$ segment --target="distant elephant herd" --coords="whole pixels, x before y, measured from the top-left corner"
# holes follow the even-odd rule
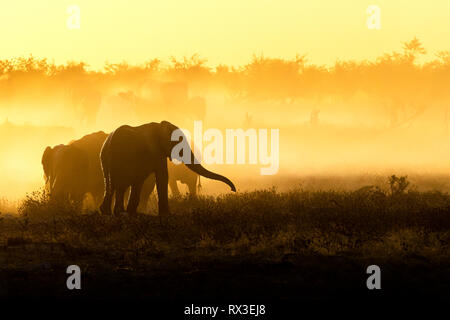
[[[116,214],[125,211],[126,190],[131,187],[127,202],[126,211],[130,214],[146,211],[147,202],[156,185],[158,196],[158,210],[160,214],[169,214],[168,197],[168,184],[174,196],[178,196],[180,192],[177,186],[177,180],[188,186],[191,197],[196,197],[197,182],[200,186],[200,176],[224,182],[229,185],[232,191],[237,191],[234,185],[228,178],[207,170],[201,164],[191,163],[173,164],[171,156],[172,148],[186,137],[180,137],[179,141],[171,141],[172,132],[179,128],[165,120],[160,123],[149,123],[135,127],[125,125],[118,128],[108,135],[101,131],[90,134],[69,143],[46,148],[43,154],[42,159],[45,181],[52,198],[67,197],[72,200],[81,203],[86,194],[90,193],[93,199],[95,207],[100,209],[103,214]],[[189,150],[193,159],[193,152]]]

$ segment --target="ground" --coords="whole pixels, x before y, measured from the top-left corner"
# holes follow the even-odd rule
[[[96,212],[80,212],[75,203],[50,201],[45,193],[31,194],[22,204],[17,215],[0,214],[0,298],[119,299],[179,300],[187,302],[202,301],[313,301],[329,300],[352,301],[375,297],[388,300],[450,300],[450,196],[446,193],[408,191],[394,187],[386,190],[370,187],[352,191],[314,191],[295,190],[280,193],[272,189],[214,197],[202,196],[196,200],[187,198],[171,199],[172,216],[163,219],[151,214],[104,216]],[[82,290],[68,290],[66,286],[66,267],[78,264],[82,273]],[[367,266],[376,264],[381,268],[381,290],[367,290]]]

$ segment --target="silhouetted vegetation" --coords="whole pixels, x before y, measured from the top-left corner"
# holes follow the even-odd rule
[[[0,267],[0,275],[6,275],[8,281],[4,286],[10,295],[71,296],[64,286],[64,269],[75,262],[83,271],[83,297],[103,297],[204,298],[208,299],[238,297],[292,298],[297,297],[309,299],[329,297],[342,298],[344,293],[357,299],[367,294],[363,278],[366,266],[377,262],[382,266],[384,295],[393,295],[397,299],[419,294],[429,298],[442,295],[448,283],[447,270],[450,251],[450,197],[447,193],[404,190],[404,178],[392,179],[395,192],[380,187],[368,186],[351,192],[323,191],[310,192],[299,189],[281,193],[271,189],[213,197],[203,196],[196,200],[185,198],[171,199],[172,216],[161,225],[158,216],[149,214],[106,216],[93,212],[81,214],[71,202],[50,201],[46,192],[37,192],[28,196],[22,203],[18,216],[0,217],[0,259],[5,262]],[[22,277],[21,273],[37,278],[31,287]]]
[[[347,102],[358,94],[366,95],[368,103],[360,108],[369,108],[381,109],[390,119],[392,126],[400,125],[411,120],[433,105],[437,108],[444,102],[449,100],[449,91],[446,84],[450,82],[450,52],[442,51],[435,54],[435,59],[421,64],[417,62],[419,57],[426,52],[419,40],[415,38],[402,44],[402,51],[387,53],[373,61],[337,61],[332,67],[320,66],[309,63],[306,55],[298,55],[292,59],[271,58],[262,56],[254,56],[248,64],[239,67],[222,65],[215,67],[206,66],[206,60],[197,55],[179,60],[172,58],[168,64],[164,64],[158,59],[151,59],[142,65],[130,65],[125,62],[116,64],[106,63],[103,70],[90,70],[88,65],[83,62],[71,62],[64,65],[56,65],[45,59],[38,59],[31,56],[0,61],[0,98],[3,102],[19,99],[25,92],[28,99],[40,93],[40,88],[52,88],[53,93],[71,92],[72,88],[82,90],[95,84],[96,88],[104,92],[118,87],[140,93],[145,85],[162,80],[188,82],[191,88],[222,90],[231,98],[252,101],[277,101],[285,103],[291,103],[298,100],[312,100],[319,103],[328,98]]]
[[[447,193],[405,191],[405,177],[396,179],[390,178],[391,191],[385,191],[378,187],[369,186],[351,192],[321,191],[314,192],[298,190],[280,193],[273,189],[262,190],[234,195],[225,195],[216,197],[203,196],[196,200],[186,198],[170,200],[173,214],[162,226],[157,216],[140,213],[137,217],[121,216],[102,216],[95,212],[80,214],[76,206],[67,201],[51,201],[45,192],[37,192],[27,196],[19,209],[19,216],[5,220],[0,238],[3,244],[8,243],[8,239],[22,235],[24,241],[31,243],[59,243],[69,246],[97,251],[119,250],[125,252],[131,251],[142,256],[166,250],[175,251],[190,248],[191,253],[204,249],[214,255],[261,253],[271,254],[304,253],[332,254],[347,253],[369,255],[416,254],[434,257],[444,256],[449,253],[450,221],[450,197]]]

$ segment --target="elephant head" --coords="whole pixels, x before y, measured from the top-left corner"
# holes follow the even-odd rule
[[[49,146],[47,146],[44,152],[42,157],[41,162],[43,166],[44,174],[44,178],[46,185],[49,181],[49,179],[51,175],[50,170],[52,163],[52,159],[53,149]]]
[[[174,155],[172,151],[176,145],[184,141],[184,142],[189,143],[186,137],[177,126],[174,125],[167,121],[162,121],[160,125],[160,143],[161,147],[168,158],[172,161],[174,159],[171,157],[175,156],[175,160],[182,162],[191,170],[196,173],[204,177],[215,180],[221,181],[225,183],[230,186],[232,192],[236,192],[236,189],[233,183],[227,178],[221,175],[212,172],[206,169],[200,164],[195,161],[195,156],[188,144],[185,146],[184,150],[189,150],[189,161],[182,161],[188,157],[184,157],[182,153]],[[179,130],[178,133],[179,139],[174,141],[172,135],[175,130]]]
[[[53,185],[56,177],[55,174],[57,158],[57,155],[64,145],[61,144],[54,147],[47,146],[44,152],[41,161],[43,167],[45,184],[48,186],[50,194],[52,191]]]

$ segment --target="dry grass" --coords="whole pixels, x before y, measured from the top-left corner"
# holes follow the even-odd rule
[[[271,189],[213,197],[203,196],[196,200],[184,198],[170,200],[173,215],[161,223],[156,215],[140,214],[135,217],[125,216],[102,216],[96,212],[80,213],[77,206],[66,201],[51,201],[44,192],[37,192],[28,196],[22,203],[17,216],[4,218],[1,223],[0,242],[7,243],[22,241],[28,243],[58,243],[95,252],[132,252],[138,256],[157,254],[194,254],[199,253],[217,256],[260,254],[270,255],[297,254],[312,254],[333,255],[340,254],[374,256],[408,255],[413,254],[437,258],[450,255],[450,195],[439,192],[420,192],[396,188],[392,180],[391,191],[369,186],[355,191],[304,191],[299,189],[281,193]]]

